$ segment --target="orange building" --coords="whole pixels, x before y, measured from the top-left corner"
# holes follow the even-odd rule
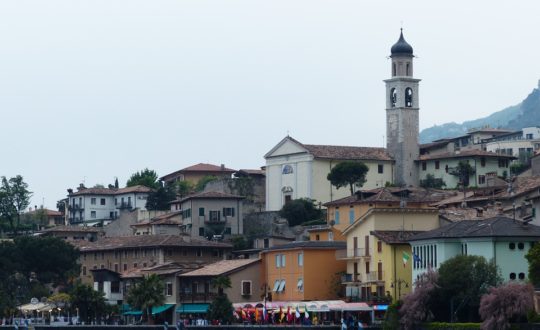
[[[324,300],[336,299],[340,290],[340,275],[346,271],[346,261],[336,259],[336,251],[346,249],[346,243],[342,241],[300,241],[274,247],[261,252],[262,262],[262,283],[266,283],[268,295],[272,297],[272,301],[291,301]]]

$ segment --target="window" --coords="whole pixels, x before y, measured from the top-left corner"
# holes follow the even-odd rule
[[[91,211],[91,218],[96,218],[96,211]]]
[[[437,169],[437,171],[440,167],[440,161],[436,160],[438,161],[435,161],[435,169]]]
[[[278,292],[279,287],[281,282],[281,280],[275,280],[273,290],[271,291],[276,292]]]
[[[134,250],[133,253],[133,257],[136,258],[138,257],[138,250]]]
[[[303,279],[301,278],[299,279],[298,280],[297,285],[297,289],[299,292],[303,292]]]
[[[316,234],[315,240],[318,241],[320,240],[320,235],[318,234]]]
[[[119,266],[116,262],[114,265],[114,271],[117,272],[119,271]]]
[[[94,260],[97,260],[97,252],[94,252]]]
[[[514,250],[515,248],[515,243],[509,243],[509,248],[510,250]]]
[[[350,224],[354,223],[354,209],[350,209],[349,212],[349,222]]]
[[[91,205],[96,205],[96,198],[91,198]]]
[[[100,201],[100,205],[106,205],[106,199],[105,198],[101,198]]]
[[[517,245],[517,246],[519,250],[523,250],[524,248],[524,243],[523,242],[519,242]]]
[[[282,174],[291,174],[293,173],[293,169],[291,165],[284,165],[282,169]]]
[[[382,251],[382,242],[383,241],[379,240],[377,242],[377,252],[381,253]]]
[[[378,173],[381,174],[383,173],[384,168],[382,164],[378,164]]]
[[[478,184],[485,184],[485,176],[483,175],[479,175],[478,178]]]
[[[481,157],[480,161],[481,165],[481,167],[485,167],[486,165],[486,159],[485,157]]]
[[[133,268],[137,268],[138,266],[138,264],[137,263],[133,263]]]
[[[187,210],[183,210],[182,213],[182,217],[183,219],[190,218],[191,218],[191,209],[185,209]]]
[[[286,265],[286,257],[285,255],[281,255],[281,267],[285,267]]]
[[[280,268],[281,266],[281,255],[277,254],[276,256],[275,254],[275,262],[276,268]]]
[[[232,233],[232,231],[231,227],[226,227],[225,230],[224,234],[229,235],[233,234]]]
[[[173,286],[172,282],[167,282],[166,285],[166,296],[172,296],[173,294]]]
[[[115,198],[114,203],[114,205],[117,205],[118,204],[118,200],[119,199]]]
[[[120,282],[118,281],[111,281],[111,293],[120,293]]]
[[[205,236],[205,230],[202,226],[200,229],[199,227],[199,236]]]
[[[520,280],[524,280],[525,278],[525,274],[523,273],[519,273],[518,277]]]
[[[335,224],[339,224],[340,222],[340,214],[338,208],[336,208],[335,213]]]
[[[526,139],[531,140],[529,139],[533,139],[533,134],[526,134]]]
[[[235,209],[233,208],[223,208],[223,215],[225,216],[229,216],[234,217],[235,215]]]
[[[298,261],[298,266],[303,266],[303,253],[298,253],[298,257],[297,255]]]
[[[265,248],[269,248],[269,240],[268,238],[264,238],[263,241],[263,247]]]
[[[408,107],[412,107],[413,105],[413,92],[411,88],[406,88],[405,93],[405,106]]]
[[[220,211],[209,211],[209,221],[219,222],[220,220]]]
[[[247,280],[243,280],[242,282],[241,280],[241,295],[245,296],[252,295],[252,281]]]
[[[103,252],[101,252],[101,259],[103,260],[105,257],[105,253]]]
[[[205,214],[205,210],[202,206],[200,209],[199,207],[199,216],[203,216],[203,218]]]
[[[422,171],[426,171],[427,167],[427,166],[426,162],[422,162]]]
[[[510,273],[510,280],[515,280],[516,278],[516,273]]]
[[[127,271],[127,265],[125,262],[123,265],[123,270],[126,271]]]
[[[278,290],[278,292],[283,292],[285,289],[285,280],[281,280]]]
[[[198,249],[196,252],[196,256],[198,257],[202,257],[203,255],[203,251],[202,249]]]

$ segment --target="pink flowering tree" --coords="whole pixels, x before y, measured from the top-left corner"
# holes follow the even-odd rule
[[[483,321],[480,329],[510,329],[510,321],[518,321],[522,318],[526,317],[527,313],[534,308],[533,303],[534,288],[529,284],[510,282],[490,289],[489,293],[482,296],[480,303],[479,313]]]
[[[419,279],[415,283],[414,291],[405,296],[403,300],[403,304],[399,312],[400,316],[400,323],[403,329],[416,329],[419,324],[432,318],[432,314],[429,308],[433,293],[437,287],[438,273],[430,268],[428,271],[420,275]]]

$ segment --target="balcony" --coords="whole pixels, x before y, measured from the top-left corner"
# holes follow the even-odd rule
[[[341,276],[341,282],[342,284],[353,283],[370,283],[383,282],[384,280],[384,272],[373,271],[373,272],[366,273],[350,274],[345,274]]]
[[[132,205],[131,202],[120,202],[122,203],[118,203],[116,206],[117,209],[132,209]]]
[[[358,249],[349,249],[337,250],[336,253],[336,259],[341,260],[367,259],[366,260],[372,258],[370,257],[371,253],[371,249],[366,249],[360,248]]]
[[[181,302],[211,302],[217,297],[217,293],[210,292],[204,293],[200,293],[180,292],[179,295],[178,301]]]
[[[81,206],[83,205],[77,204],[70,204],[72,205],[68,205],[68,210],[73,212],[78,211],[83,211],[84,209],[85,208]]]

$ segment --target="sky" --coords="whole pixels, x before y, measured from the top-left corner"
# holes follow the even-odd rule
[[[385,133],[385,88],[383,80],[390,77],[390,48],[398,39],[400,26],[415,52],[415,77],[420,79],[420,129],[444,123],[476,119],[520,102],[537,86],[540,76],[538,16],[540,1],[443,1],[253,0],[46,0],[1,0],[0,8],[0,176],[22,175],[33,193],[32,204],[55,208],[57,202],[82,181],[87,186],[113,183],[116,176],[122,186],[133,172],[146,168],[154,169],[160,176],[200,162],[225,165],[231,169],[258,168],[264,165],[264,154],[288,134],[303,143],[382,147]]]

